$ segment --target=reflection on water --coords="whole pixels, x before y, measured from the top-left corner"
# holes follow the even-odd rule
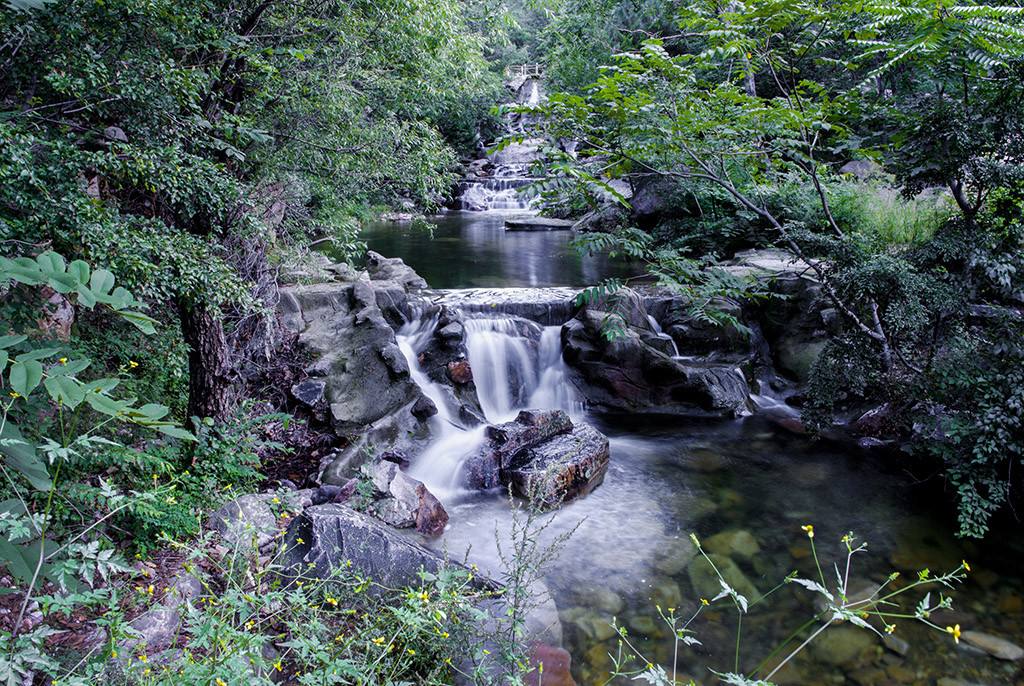
[[[939,495],[912,486],[906,476],[865,455],[844,453],[826,444],[788,436],[755,418],[739,422],[703,423],[668,429],[602,426],[612,439],[612,461],[604,484],[589,496],[562,507],[543,536],[546,541],[578,525],[578,529],[549,568],[545,580],[555,600],[578,684],[600,684],[605,680],[617,642],[608,624],[615,616],[652,661],[670,667],[672,640],[657,620],[656,604],[690,614],[699,598],[717,592],[688,538],[692,531],[722,555],[715,559],[740,577],[732,582],[753,597],[771,590],[794,568],[807,578],[817,577],[801,525],[813,522],[825,572],[834,574],[828,564],[846,553],[840,539],[848,530],[869,543],[869,553],[855,558],[853,592],[885,578],[892,570],[912,579],[919,569],[952,570],[966,557],[976,569],[966,584],[954,592],[956,613],[946,619],[1020,642],[1024,628],[1020,598],[1024,585],[1012,560],[1021,558],[1019,539],[983,548],[948,536],[954,522],[937,514]],[[949,676],[986,684],[1013,683],[1014,666],[955,647],[949,637],[907,621],[900,621],[896,636],[910,643],[905,658],[885,648],[871,633],[845,625],[831,630],[774,679],[783,684],[841,684],[856,676],[856,684],[934,684],[936,676]],[[471,548],[471,557],[493,574],[501,574],[494,535],[508,536],[511,513],[507,500],[496,494],[475,494],[450,503],[451,525],[437,545],[457,558]],[[780,641],[813,615],[813,597],[801,589],[786,585],[744,618],[741,667],[750,670]],[[727,604],[715,605],[694,625],[704,646],[680,652],[680,672],[702,684],[718,683],[709,670],[733,671],[735,615]]]
[[[482,212],[452,212],[430,219],[433,231],[410,224],[376,223],[368,226],[361,237],[371,249],[389,257],[399,257],[416,270],[434,288],[580,286],[593,285],[610,276],[629,276],[640,272],[639,267],[599,256],[580,256],[569,244],[573,234],[567,231],[546,232],[505,232],[504,221],[510,215]]]

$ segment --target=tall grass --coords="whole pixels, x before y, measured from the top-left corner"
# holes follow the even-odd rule
[[[894,189],[862,182],[847,182],[834,187],[831,201],[833,212],[838,222],[852,234],[859,236],[876,247],[903,247],[919,244],[930,240],[938,229],[953,215],[954,211],[948,196],[938,192],[927,191],[909,199],[903,197]]]

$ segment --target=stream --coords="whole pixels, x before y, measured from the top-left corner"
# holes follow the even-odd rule
[[[775,587],[793,569],[806,579],[818,577],[802,525],[813,523],[821,564],[831,579],[831,561],[846,562],[842,536],[851,530],[870,547],[854,558],[851,592],[883,580],[894,570],[909,578],[926,566],[934,573],[954,569],[966,558],[974,571],[953,593],[955,610],[932,618],[940,625],[956,623],[1020,643],[1024,635],[1024,585],[1019,564],[1023,554],[1021,536],[992,534],[984,544],[954,539],[948,496],[936,481],[917,484],[901,467],[899,459],[788,433],[758,415],[740,420],[641,421],[588,415],[577,398],[561,358],[559,326],[532,322],[511,312],[467,312],[468,352],[482,406],[490,423],[508,420],[522,408],[563,409],[576,419],[590,422],[611,439],[611,462],[604,483],[589,495],[560,507],[541,536],[546,543],[573,532],[546,569],[545,582],[560,618],[563,645],[573,656],[573,676],[578,684],[605,684],[617,643],[610,621],[615,617],[649,661],[672,671],[673,638],[658,618],[657,606],[689,616],[703,598],[717,594],[717,583],[688,538],[696,532],[739,591],[754,599]],[[406,225],[373,224],[363,236],[372,250],[403,259],[437,289],[570,287],[594,283],[606,276],[631,274],[631,266],[596,257],[581,258],[569,247],[569,232],[505,233],[501,214],[453,212],[433,220],[433,233]],[[943,686],[1021,683],[1016,664],[997,660],[911,620],[902,620],[885,644],[871,632],[844,624],[829,630],[772,679],[778,683]],[[457,486],[461,459],[483,441],[483,429],[461,430],[439,389],[417,368],[416,355],[435,323],[420,319],[399,330],[398,340],[419,385],[440,409],[431,420],[432,442],[411,469],[441,499],[452,517],[444,535],[430,544],[457,559],[468,557],[500,579],[503,565],[496,540],[507,550],[513,510],[504,493],[464,491]],[[811,593],[790,583],[755,605],[743,619],[739,668],[749,671],[815,612]],[[713,604],[692,626],[701,645],[679,648],[678,675],[705,685],[719,682],[711,671],[735,671],[737,617],[727,600]]]

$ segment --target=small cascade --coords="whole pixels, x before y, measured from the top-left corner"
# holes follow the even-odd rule
[[[522,192],[524,188],[538,180],[530,176],[531,164],[541,157],[540,147],[544,141],[528,139],[509,144],[470,165],[471,173],[460,182],[458,196],[454,208],[465,211],[525,212],[537,210],[538,198]],[[540,79],[535,75],[510,85],[515,91],[510,105],[536,107],[545,97]],[[534,119],[532,115],[509,111],[503,119],[507,135],[527,133]]]
[[[647,317],[652,329],[658,338],[669,341],[673,352],[672,355],[675,359],[681,357],[677,345],[672,337],[663,331],[662,327],[652,315],[648,315]]]
[[[406,323],[396,334],[397,343],[410,368],[410,374],[413,380],[420,389],[437,407],[437,413],[431,420],[443,427],[456,426],[452,409],[441,385],[431,380],[422,369],[418,360],[418,352],[424,348],[435,331],[438,319],[436,315],[429,319],[419,319]]]
[[[465,323],[468,355],[481,406],[488,421],[496,423],[513,419],[517,410],[522,408],[537,384],[538,371],[536,350],[531,348],[531,337],[540,335],[540,327],[528,321],[509,318],[468,319]]]
[[[489,424],[510,421],[522,409],[563,409],[576,417],[582,407],[569,380],[567,367],[561,355],[560,326],[542,327],[528,320],[512,317],[472,318],[464,320],[467,350],[479,401]],[[484,442],[484,426],[466,430],[458,423],[442,386],[430,380],[419,365],[418,352],[429,342],[437,323],[436,318],[407,323],[398,333],[399,346],[408,361],[413,379],[438,408],[438,414],[431,418],[431,443],[414,461],[411,474],[426,484],[435,495],[444,500],[460,495],[462,463]]]
[[[582,406],[569,379],[568,367],[562,357],[561,326],[548,326],[543,328],[538,349],[538,367],[540,371],[538,382],[529,399],[528,406],[532,408],[553,409],[562,409],[568,412],[571,416],[576,417],[582,413]]]
[[[535,199],[520,192],[520,189],[533,183],[534,179],[526,176],[502,176],[498,173],[511,174],[517,172],[524,175],[526,170],[519,170],[508,167],[499,167],[492,178],[462,180],[460,184],[460,192],[458,200],[458,208],[467,211],[529,211],[534,209]]]

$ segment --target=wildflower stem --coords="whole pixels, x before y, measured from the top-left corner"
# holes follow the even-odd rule
[[[806,639],[783,660],[765,677],[765,681],[770,681],[773,676],[779,671],[796,655],[800,652],[808,645],[819,635],[830,626],[833,620],[829,619],[826,623],[821,626]]]

